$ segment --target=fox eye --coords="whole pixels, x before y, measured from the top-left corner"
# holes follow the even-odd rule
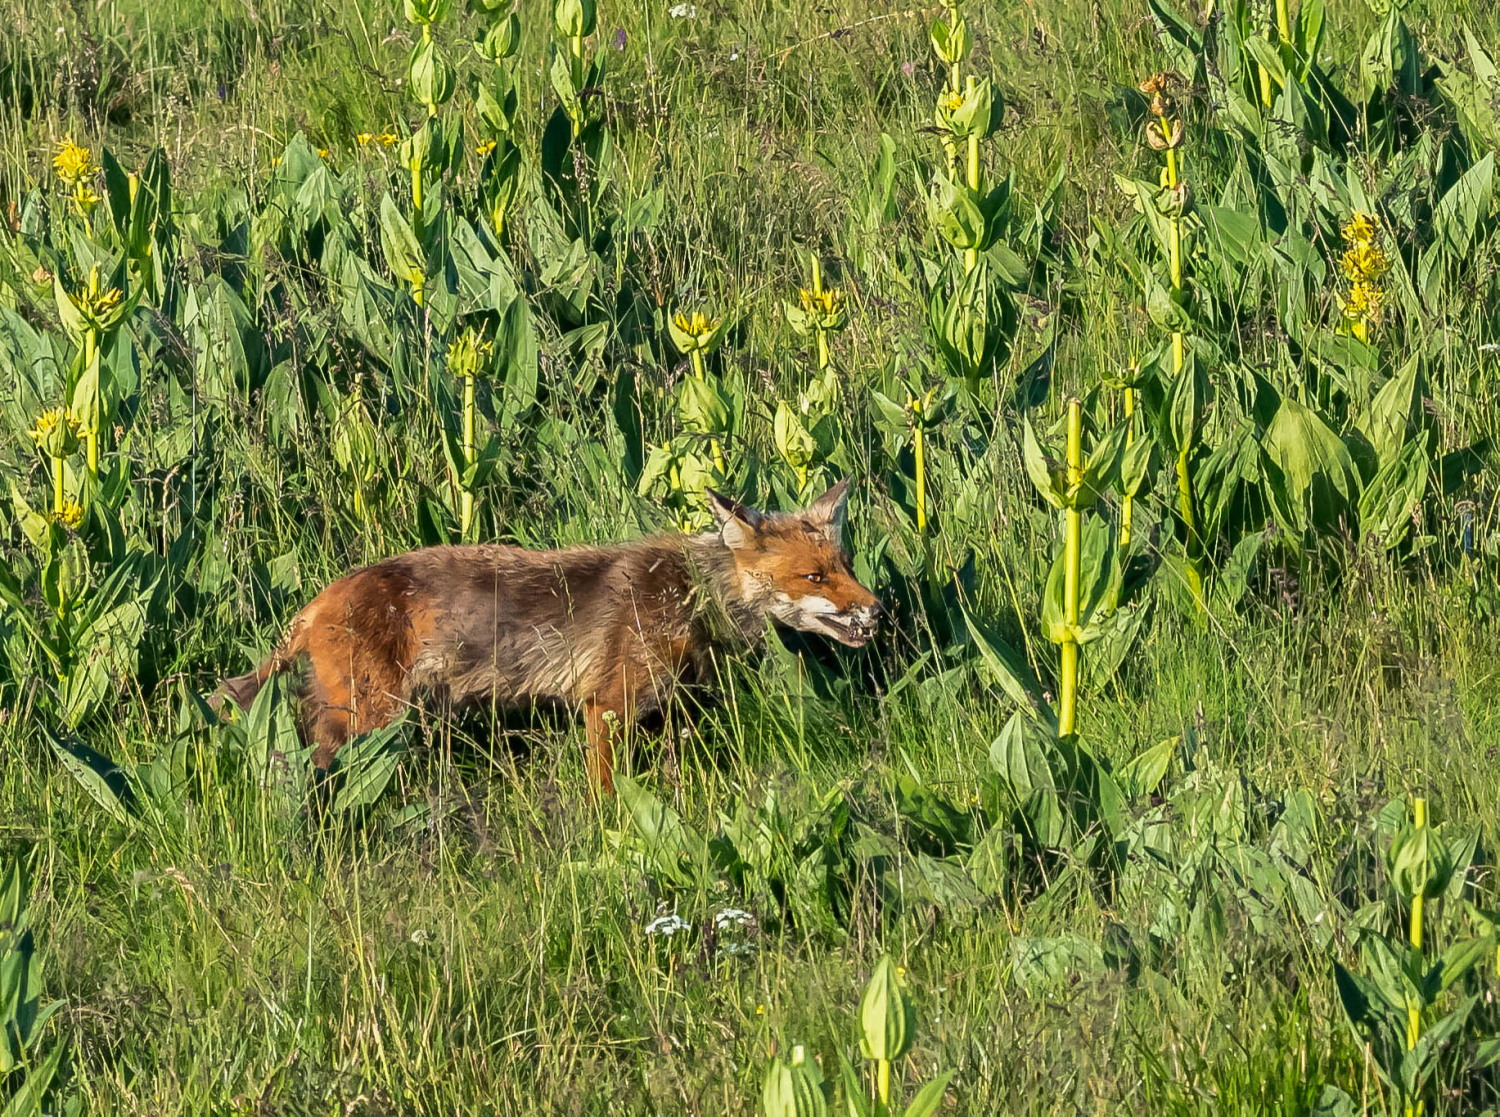
[[[816,584],[821,584],[825,581],[825,577],[820,571],[804,574],[804,578],[811,583]]]

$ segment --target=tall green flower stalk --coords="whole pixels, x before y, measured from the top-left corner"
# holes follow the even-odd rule
[[[408,68],[409,89],[426,110],[427,120],[403,145],[403,153],[410,173],[413,210],[412,226],[420,239],[424,223],[425,188],[426,172],[435,143],[441,144],[437,122],[439,107],[451,99],[456,87],[456,72],[444,57],[432,34],[432,28],[449,15],[453,0],[402,0],[405,19],[420,29],[420,37],[410,56]],[[421,305],[420,292],[413,290],[417,301]]]
[[[788,323],[797,334],[804,335],[811,333],[815,340],[817,370],[821,374],[829,368],[831,358],[828,335],[843,330],[848,322],[845,295],[839,288],[824,288],[820,257],[815,252],[811,257],[811,288],[799,288],[799,304],[784,303]]]
[[[714,468],[721,480],[727,475],[727,465],[722,448],[721,435],[727,431],[732,415],[723,394],[707,379],[705,359],[722,341],[727,326],[724,318],[711,318],[699,310],[690,314],[678,312],[668,324],[669,335],[677,349],[689,358],[692,371],[692,379],[683,385],[679,397],[679,411],[686,425],[700,433],[710,435],[710,452]]]
[[[572,137],[577,140],[584,128],[584,111],[582,95],[588,83],[588,69],[585,53],[585,40],[594,31],[596,23],[596,8],[594,0],[554,0],[553,11],[554,27],[566,43],[566,90],[562,88],[559,75],[554,75],[553,82],[562,97],[571,122]]]
[[[1065,629],[1060,647],[1061,655],[1060,689],[1058,714],[1059,732],[1063,737],[1075,734],[1079,669],[1079,636],[1081,616],[1082,509],[1075,498],[1065,505],[1064,530],[1064,579],[1063,596]],[[1075,397],[1068,401],[1065,446],[1067,487],[1070,493],[1080,492],[1084,475],[1082,440],[1082,403]]]
[[[48,459],[52,493],[52,512],[58,519],[66,521],[73,506],[66,493],[66,460],[79,448],[83,428],[77,417],[65,405],[44,411],[38,418],[36,425],[29,433],[38,449]]]
[[[475,497],[472,475],[478,458],[476,432],[476,381],[482,367],[487,365],[493,352],[493,343],[470,328],[464,331],[451,345],[448,352],[448,365],[451,372],[461,381],[463,390],[461,447],[463,474],[460,478],[460,529],[464,538],[470,538],[474,519]]]
[[[1145,133],[1149,146],[1163,155],[1164,164],[1160,180],[1162,191],[1156,202],[1167,220],[1169,297],[1171,322],[1170,372],[1174,380],[1187,374],[1186,340],[1183,324],[1189,299],[1185,284],[1183,225],[1189,202],[1189,191],[1183,168],[1185,125],[1176,97],[1184,80],[1172,71],[1152,75],[1139,88],[1151,97]],[[1185,570],[1191,593],[1200,610],[1204,608],[1203,545],[1198,525],[1191,467],[1192,442],[1185,439],[1177,449],[1176,471],[1178,494],[1178,511],[1184,526]]]
[[[1134,382],[1127,382],[1122,389],[1124,419],[1126,427],[1125,441],[1127,454],[1134,445],[1137,436],[1135,430],[1136,390]],[[1134,491],[1127,491],[1122,495],[1119,537],[1119,545],[1122,550],[1128,547],[1132,539],[1134,500]]]
[[[127,299],[120,288],[102,278],[100,268],[95,264],[82,288],[70,293],[57,275],[53,278],[55,299],[62,323],[79,347],[77,362],[70,377],[69,408],[84,428],[87,467],[91,476],[98,477],[102,437],[111,416],[113,391],[102,362],[102,353],[108,341],[134,306],[135,297]]]
[[[1417,889],[1412,897],[1409,918],[1409,940],[1413,950],[1422,951],[1425,901],[1425,889]],[[1420,1007],[1409,998],[1407,1007],[1408,1015],[1406,1043],[1408,1051],[1415,1048],[1421,1036],[1421,1022]],[[1413,800],[1413,828],[1420,833],[1427,829],[1427,814],[1425,798],[1418,797]],[[1408,1105],[1407,1112],[1412,1113],[1414,1108]],[[1414,1111],[1420,1113],[1420,1102]]]
[[[938,59],[947,67],[948,80],[939,98],[939,113],[946,107],[952,109],[961,104],[964,96],[963,63],[972,48],[972,38],[967,24],[963,17],[961,0],[946,4],[946,19],[936,19],[930,29],[931,44]],[[949,173],[955,173],[958,165],[958,137],[950,131],[942,131],[942,141],[946,154]]]

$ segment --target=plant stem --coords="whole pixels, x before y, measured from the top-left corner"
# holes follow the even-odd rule
[[[979,134],[971,132],[968,136],[966,145],[967,161],[967,172],[966,179],[969,189],[977,194],[981,188],[981,172],[979,142]],[[971,272],[978,266],[978,250],[976,246],[964,250],[964,263],[966,273]],[[972,76],[968,80],[969,92],[973,93],[974,81]]]
[[[877,1063],[877,1093],[880,1105],[887,1111],[889,1106],[891,1082],[891,1064],[889,1059],[879,1059]]]
[[[65,504],[65,460],[60,457],[52,457],[53,511],[59,516],[63,513]]]
[[[1276,0],[1275,7],[1278,33],[1281,43],[1289,45],[1292,41],[1292,35],[1288,0]]]
[[[1061,647],[1062,659],[1059,706],[1059,733],[1064,736],[1075,734],[1079,661],[1078,628],[1080,624],[1081,540],[1082,514],[1075,502],[1070,502],[1065,511],[1064,590],[1064,621],[1067,631]],[[1068,401],[1066,444],[1067,474],[1070,493],[1075,493],[1083,478],[1081,402],[1076,397]]]
[[[1194,498],[1189,459],[1190,447],[1182,447],[1179,452],[1177,467],[1179,510],[1185,529],[1184,543],[1188,584],[1199,611],[1204,610],[1203,576],[1200,564],[1200,547],[1194,511]],[[1184,272],[1180,216],[1169,219],[1169,240],[1168,251],[1169,277],[1174,297],[1180,296],[1184,283]],[[1173,330],[1171,337],[1172,373],[1174,377],[1185,374],[1185,336],[1181,330]],[[1177,149],[1168,148],[1165,153],[1165,185],[1174,190],[1180,186],[1182,169]],[[1169,137],[1172,130],[1164,114],[1159,119],[1162,134]]]
[[[924,404],[922,398],[914,398],[910,405],[914,417],[913,438],[913,448],[915,472],[917,529],[920,534],[925,534],[927,527],[926,488],[925,434],[922,416]]]
[[[1133,495],[1127,492],[1122,498],[1119,544],[1122,549],[1128,546],[1131,541],[1133,518]],[[1127,450],[1134,444],[1135,438],[1134,424],[1135,402],[1135,390],[1133,386],[1127,385],[1123,390],[1123,398],[1124,414],[1127,426],[1126,431],[1126,444]]]
[[[1409,941],[1414,951],[1421,953],[1423,939],[1424,897],[1425,880],[1412,899],[1409,926]],[[1411,1050],[1417,1046],[1421,1035],[1421,1005],[1408,993],[1407,1002],[1407,1022],[1406,1049]],[[1417,830],[1425,829],[1427,822],[1426,799],[1418,797],[1413,800],[1413,824]],[[1419,1100],[1404,1107],[1407,1117],[1420,1117],[1424,1107]]]
[[[463,451],[463,463],[466,471],[474,465],[475,456],[475,376],[464,376]],[[472,488],[466,485],[461,488],[461,531],[464,538],[469,539],[474,507],[474,494]]]
[[[817,368],[821,372],[827,368],[830,362],[830,354],[826,331],[819,327],[815,329],[817,350]]]
[[[93,372],[95,387],[95,403],[92,415],[86,416],[88,423],[85,433],[88,470],[92,476],[97,477],[99,462],[99,431],[102,415],[101,397],[103,389],[101,372],[99,368],[100,350],[98,331],[91,328],[84,331],[82,342],[85,373]]]

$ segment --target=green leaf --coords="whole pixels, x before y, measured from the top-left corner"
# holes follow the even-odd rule
[[[916,1032],[915,1008],[905,990],[905,985],[892,958],[887,954],[878,961],[862,996],[859,1011],[861,1053],[866,1059],[894,1061],[901,1058],[909,1049]]]
[[[974,618],[967,606],[960,605],[968,633],[980,653],[981,660],[992,678],[1012,701],[1021,706],[1037,710],[1045,707],[1043,688],[1023,655],[986,626]]]
[[[677,812],[661,802],[637,782],[627,777],[616,777],[616,793],[629,813],[648,865],[675,887],[691,888],[705,883],[704,875],[710,862],[707,844],[699,833],[685,823]]]
[[[382,248],[394,278],[409,284],[422,285],[426,276],[426,255],[411,225],[400,211],[390,194],[386,193],[381,199],[379,211]]]
[[[1181,737],[1173,736],[1147,748],[1117,769],[1114,774],[1116,780],[1126,795],[1133,797],[1140,797],[1154,793],[1167,773]]]
[[[903,1112],[902,1117],[931,1117],[942,1103],[947,1085],[954,1075],[953,1070],[943,1073],[923,1086],[914,1096]]]
[[[132,820],[133,802],[126,772],[118,765],[100,753],[73,739],[61,739],[49,731],[44,730],[50,746],[64,768],[105,811],[117,822],[128,823]]]
[[[335,757],[332,770],[342,776],[332,804],[333,813],[348,813],[373,806],[388,786],[406,750],[405,740],[405,718],[377,730],[358,735],[340,749]]]
[[[1489,216],[1494,195],[1495,155],[1491,152],[1463,174],[1433,209],[1432,231],[1453,264],[1463,265],[1483,221]]]
[[[1274,507],[1283,522],[1301,529],[1333,529],[1358,496],[1359,476],[1350,452],[1331,428],[1312,410],[1288,396],[1283,398],[1261,442],[1262,462]]]
[[[1066,470],[1043,452],[1029,417],[1023,419],[1023,434],[1022,451],[1023,463],[1029,478],[1045,500],[1055,508],[1062,509],[1066,496]]]

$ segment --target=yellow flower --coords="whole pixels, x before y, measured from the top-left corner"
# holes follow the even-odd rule
[[[1355,244],[1345,252],[1341,258],[1341,268],[1345,276],[1352,282],[1374,283],[1390,269],[1390,260],[1379,246],[1369,242],[1360,242]]]
[[[940,99],[940,107],[950,113],[954,112],[963,107],[965,100],[964,94],[956,90],[950,90]]]
[[[819,293],[805,288],[799,288],[799,297],[803,310],[810,315],[815,315],[824,320],[836,317],[843,308],[845,300],[843,292],[838,288],[828,288]]]
[[[54,458],[66,458],[76,451],[84,432],[82,422],[65,405],[47,410],[38,416],[35,426],[29,433],[36,445],[47,455]]]
[[[475,151],[481,157],[486,156],[496,148],[496,140],[490,139],[482,142],[476,146]]]
[[[399,138],[395,133],[389,132],[385,132],[376,137],[379,143],[384,146],[393,146],[399,142]]]
[[[1364,321],[1373,322],[1379,319],[1383,307],[1384,293],[1378,286],[1358,279],[1352,286],[1347,300],[1344,305],[1344,316],[1351,321]]]
[[[75,187],[72,197],[73,201],[82,209],[86,211],[90,210],[102,200],[101,196],[96,193],[91,187],[83,183],[78,183]]]
[[[448,364],[451,371],[458,377],[471,377],[477,374],[481,365],[493,350],[493,343],[480,335],[475,331],[470,329],[464,331],[450,346],[448,352]]]
[[[356,135],[357,143],[361,146],[368,145],[375,137],[373,133],[365,132],[361,132]]]
[[[327,160],[331,154],[331,150],[327,147],[318,149],[318,154],[322,159]]]
[[[61,510],[52,514],[53,519],[67,527],[75,530],[82,525],[84,510],[81,505],[70,499],[65,499]]]
[[[92,163],[90,150],[77,144],[69,134],[59,145],[53,160],[53,165],[59,178],[69,185],[75,185],[95,173],[97,169]]]
[[[681,332],[691,337],[701,337],[710,333],[720,325],[720,319],[710,319],[703,312],[695,311],[690,317],[680,312],[674,316],[673,322]]]
[[[1343,226],[1342,231],[1343,237],[1348,244],[1372,243],[1379,230],[1379,222],[1376,216],[1360,211],[1355,211],[1348,223]]]

